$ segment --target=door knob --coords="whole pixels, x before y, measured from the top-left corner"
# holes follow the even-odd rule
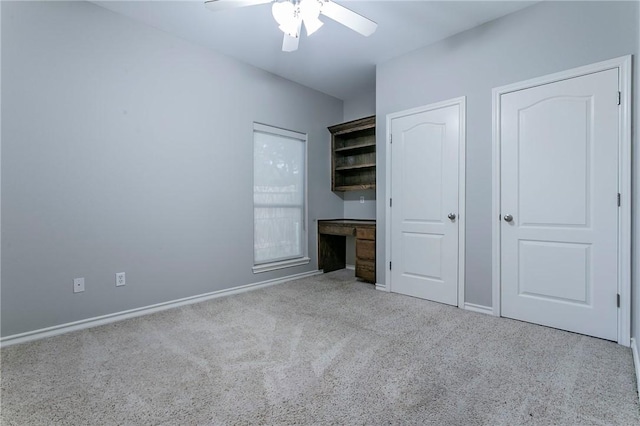
[[[512,222],[513,218],[513,216],[509,214],[505,214],[507,215],[504,215],[504,220],[507,222]]]
[[[454,220],[456,219],[456,214],[452,213],[449,213],[448,216],[449,219],[453,221]]]

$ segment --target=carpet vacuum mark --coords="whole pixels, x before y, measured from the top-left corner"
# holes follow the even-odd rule
[[[318,424],[549,425],[639,425],[640,416],[630,349],[611,342],[502,318],[497,318],[413,298],[376,291],[373,286],[354,280],[352,271],[340,271],[200,303],[129,320],[1,349],[1,425],[157,425]]]

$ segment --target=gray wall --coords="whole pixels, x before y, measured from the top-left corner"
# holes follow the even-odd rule
[[[386,114],[461,96],[467,96],[466,235],[466,302],[487,306],[492,305],[491,274],[491,204],[492,88],[628,54],[638,54],[638,2],[544,2],[444,40],[438,43],[394,59],[377,67],[377,106],[378,164],[383,165],[386,161]],[[377,185],[378,251],[378,271],[383,271],[387,262],[384,249],[386,178],[384,167],[378,167]],[[640,296],[636,295],[636,312],[640,312]],[[636,330],[640,330],[640,322],[635,318]],[[379,274],[378,281],[383,283],[384,277]],[[639,163],[636,149],[636,171]],[[640,239],[636,228],[636,243]]]
[[[635,120],[632,126],[633,130],[632,151],[633,155],[632,176],[632,192],[633,196],[632,205],[632,313],[632,337],[634,337],[640,351],[640,183],[640,86],[640,63],[638,59],[640,56],[640,28],[637,28],[636,34],[637,50],[636,54],[633,59],[634,75],[633,85],[635,94],[631,111],[635,111]],[[636,11],[636,22],[640,23],[640,6]]]
[[[2,83],[2,54],[1,56],[2,36],[1,26],[2,18],[2,2],[0,2],[0,304],[1,306],[2,294],[2,287],[1,283],[2,269],[1,252],[2,254],[1,246],[2,248],[2,230],[1,226],[2,220],[2,199],[1,195],[2,181],[1,177],[2,175],[1,171],[2,155],[2,109],[1,105]],[[1,326],[1,314],[0,316],[0,328]]]
[[[316,269],[315,218],[342,216],[343,200],[330,191],[329,134],[327,127],[344,119],[342,101],[285,80],[84,2],[2,3],[2,110],[5,125],[2,129],[2,330],[3,336]],[[252,121],[308,133],[310,246],[311,265],[256,275],[252,273],[253,246],[252,185]],[[86,277],[86,292],[72,294],[72,278]],[[114,273],[127,272],[127,286],[115,288]]]
[[[347,99],[344,100],[344,111],[343,118],[345,122],[361,118],[370,116],[375,114],[376,102],[376,97],[375,88],[372,87],[371,90],[366,91],[353,98]]]
[[[344,218],[357,219],[376,219],[376,207],[375,190],[363,190],[346,192],[342,194],[344,201]],[[373,115],[376,113],[375,90],[372,90],[364,92],[354,98],[345,100],[344,103],[344,114],[343,119],[345,122]],[[355,237],[347,237],[346,242],[346,259],[348,265],[355,265]],[[364,203],[359,202],[361,197],[364,197]]]

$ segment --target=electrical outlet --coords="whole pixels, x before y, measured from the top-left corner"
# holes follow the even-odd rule
[[[365,202],[365,198],[364,196],[360,196],[360,202],[361,204]]]
[[[85,290],[85,279],[83,278],[75,278],[73,281],[73,289],[74,293],[84,292]]]
[[[116,286],[123,286],[127,283],[126,282],[125,272],[115,273],[116,279]]]

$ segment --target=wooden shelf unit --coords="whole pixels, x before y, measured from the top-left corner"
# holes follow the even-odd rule
[[[375,127],[375,116],[364,118],[332,126],[328,128],[331,133],[332,147],[331,151],[332,183],[332,191],[347,191],[369,189],[375,189],[376,181],[376,150]]]

